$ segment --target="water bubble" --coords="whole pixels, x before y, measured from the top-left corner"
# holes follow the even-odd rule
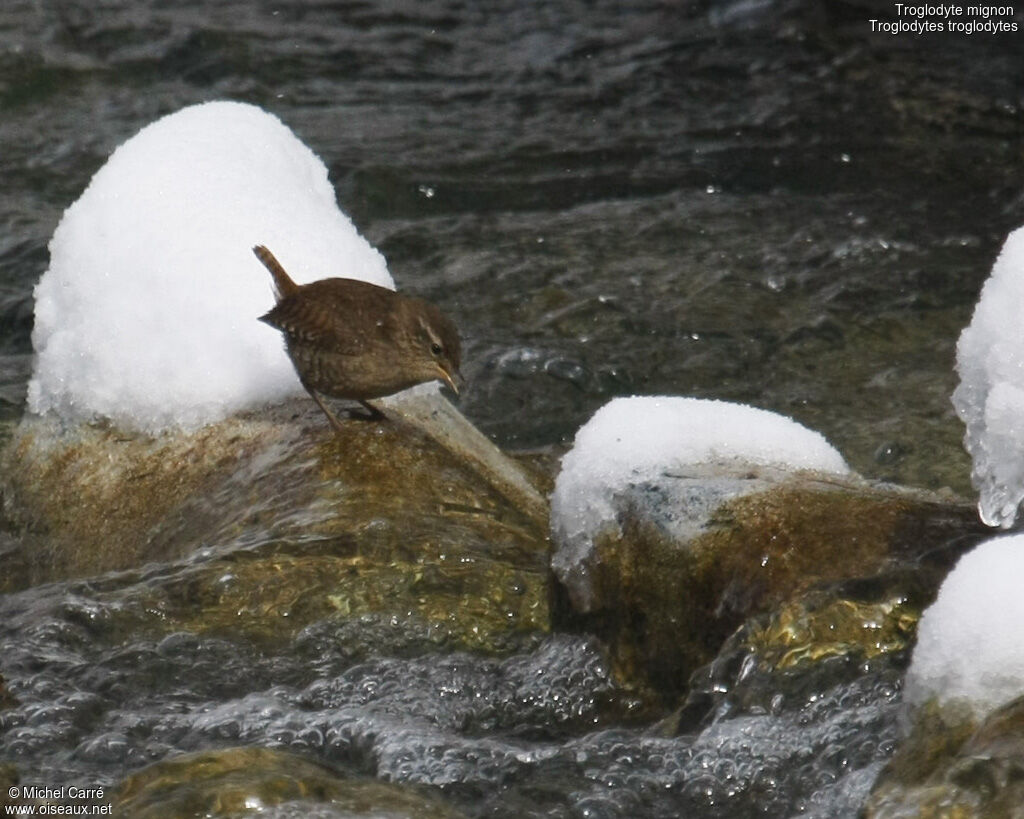
[[[515,378],[524,378],[536,374],[542,370],[544,365],[542,353],[536,349],[522,347],[524,348],[514,348],[503,353],[496,361],[496,368],[500,374]]]
[[[544,372],[558,379],[567,381],[581,388],[589,379],[589,372],[582,364],[570,359],[558,358],[547,361],[544,367]]]

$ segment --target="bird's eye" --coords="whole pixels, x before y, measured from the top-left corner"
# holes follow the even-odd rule
[[[431,351],[434,356],[439,356],[444,351],[441,345],[435,342],[431,344]]]

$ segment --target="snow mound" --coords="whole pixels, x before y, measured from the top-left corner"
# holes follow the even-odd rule
[[[250,250],[256,244],[267,244],[298,283],[334,276],[357,278],[393,288],[384,258],[362,238],[337,205],[325,165],[276,117],[254,106],[231,102],[212,102],[183,109],[152,123],[119,147],[93,178],[83,195],[67,209],[50,242],[50,266],[35,288],[35,366],[29,389],[29,410],[39,414],[53,412],[70,422],[106,418],[125,429],[155,434],[171,429],[190,430],[226,417],[239,409],[277,400],[302,391],[277,332],[256,319],[274,305],[270,276]]]
[[[905,698],[911,705],[920,705],[934,697],[942,703],[964,703],[980,718],[1024,693],[1024,643],[1021,639],[1020,625],[1024,620],[1024,597],[1021,593],[1020,579],[1024,574],[1024,535],[1008,535],[985,541],[963,557],[942,584],[936,600],[924,613],[918,627],[917,641],[906,677]]]

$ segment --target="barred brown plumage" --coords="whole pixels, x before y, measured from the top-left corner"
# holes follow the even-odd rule
[[[277,304],[259,319],[282,332],[287,351],[302,384],[337,430],[341,424],[318,395],[355,400],[367,408],[373,420],[385,416],[367,400],[392,394],[417,384],[439,379],[458,394],[461,354],[458,332],[453,322],[432,303],[359,280],[332,277],[303,285],[296,284],[266,246],[253,247],[254,253],[273,276]]]

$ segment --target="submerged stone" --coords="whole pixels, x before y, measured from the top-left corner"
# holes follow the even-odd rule
[[[224,636],[270,646],[295,639],[308,626],[348,633],[348,651],[357,655],[378,648],[384,621],[395,647],[425,647],[503,652],[516,648],[524,637],[548,630],[548,588],[543,572],[497,560],[449,558],[444,555],[423,555],[418,559],[377,561],[372,557],[343,552],[344,547],[356,552],[356,543],[335,540],[305,545],[299,554],[289,553],[289,547],[269,544],[248,554],[202,561],[172,573],[131,584],[117,593],[117,608],[106,612],[109,629],[125,634],[150,632]],[[346,624],[359,622],[363,626],[354,633]]]
[[[156,763],[128,777],[116,791],[113,807],[116,814],[140,819],[202,816],[215,817],[261,815],[275,808],[274,815],[360,817],[388,817],[392,819],[457,819],[460,815],[424,788],[345,777],[325,766],[287,752],[262,748],[237,748],[188,754]],[[294,807],[294,813],[286,812],[286,807]]]
[[[694,730],[712,720],[740,714],[775,714],[819,700],[826,691],[864,689],[856,698],[865,702],[886,701],[898,692],[922,606],[934,582],[927,581],[927,572],[897,572],[864,581],[830,583],[799,595],[770,612],[750,618],[728,638],[715,659],[692,674],[685,704],[664,729],[678,733]]]

